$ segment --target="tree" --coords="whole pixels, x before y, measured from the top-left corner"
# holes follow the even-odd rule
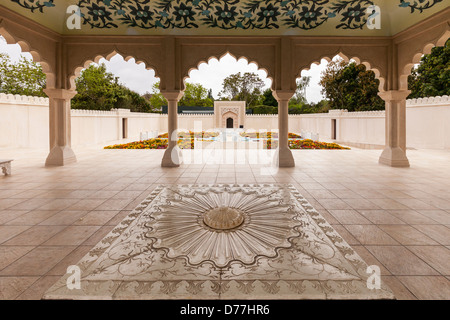
[[[146,113],[153,112],[152,108],[150,104],[145,97],[137,93],[122,85],[119,85],[116,89],[116,98],[117,100],[115,104],[115,108],[129,109],[133,112],[139,112]]]
[[[115,108],[117,100],[116,91],[119,86],[118,82],[118,78],[111,73],[107,72],[105,64],[99,65],[101,66],[91,65],[86,69],[82,71],[80,76],[75,81],[76,85],[77,95],[72,100],[72,108],[75,109],[98,110],[110,110]]]
[[[224,79],[223,84],[223,90],[219,94],[222,98],[226,98],[230,100],[239,101],[246,101],[247,107],[258,105],[261,103],[261,90],[264,86],[264,82],[260,79],[258,75],[254,73],[250,73],[246,72],[242,76],[240,72],[239,73],[231,75]]]
[[[123,85],[119,84],[118,79],[112,73],[107,72],[105,64],[101,64],[100,66],[92,65],[88,68],[82,71],[81,75],[76,80],[76,89],[78,93],[72,100],[71,105],[73,109],[102,110],[108,110],[120,108],[129,109],[133,112],[152,112],[151,104],[142,96]]]
[[[262,97],[262,104],[266,106],[269,106],[278,107],[278,103],[272,93],[272,90],[269,88],[264,91]]]
[[[0,52],[0,93],[46,97],[44,90],[46,86],[46,76],[40,65],[23,57],[16,63],[12,63],[10,56]]]
[[[366,69],[364,65],[358,65],[354,62],[346,63],[344,60],[340,59],[335,61],[331,61],[324,72],[322,72],[320,83],[322,87],[322,93],[330,100],[329,107],[332,109],[346,109],[350,111],[384,110],[384,101],[378,95],[378,90],[379,82],[372,71]]]
[[[291,105],[297,105],[302,103],[306,103],[306,90],[310,83],[311,77],[309,76],[305,76],[300,78],[300,79],[296,81],[296,91],[294,95],[291,99],[289,103]]]
[[[214,101],[214,98],[212,93],[212,89],[209,89],[208,92],[208,99],[211,99],[211,101]]]
[[[212,107],[214,103],[213,100],[208,97],[208,90],[200,84],[196,83],[192,84],[187,82],[185,85],[185,89],[183,97],[179,101],[178,105],[183,106],[193,106]]]
[[[417,68],[413,68],[411,75],[408,78],[408,89],[412,91],[408,97],[409,99],[436,96],[450,95],[450,41],[447,41],[444,47],[436,47],[432,48],[431,53],[423,56],[420,64]]]
[[[149,101],[153,109],[161,110],[162,106],[167,106],[168,104],[167,100],[164,97],[159,90],[160,82],[157,82],[153,84],[152,89],[151,96],[149,99]]]

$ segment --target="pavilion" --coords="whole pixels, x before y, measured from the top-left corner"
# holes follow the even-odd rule
[[[449,5],[446,1],[432,0],[418,2],[377,0],[373,1],[304,1],[300,2],[280,1],[256,1],[224,2],[219,5],[204,1],[154,1],[144,4],[133,1],[78,0],[48,1],[10,0],[0,4],[0,32],[9,43],[19,43],[23,50],[31,53],[35,61],[41,63],[47,76],[46,94],[50,97],[50,151],[46,161],[47,166],[62,166],[77,161],[71,146],[70,101],[75,94],[75,79],[83,68],[103,57],[108,59],[118,53],[127,59],[134,58],[152,68],[161,80],[160,90],[169,102],[168,133],[177,129],[177,103],[183,95],[184,81],[190,71],[209,59],[229,53],[238,58],[244,57],[266,71],[272,80],[272,90],[279,104],[278,124],[280,133],[277,164],[281,167],[294,167],[295,163],[288,145],[288,102],[294,94],[296,79],[302,71],[323,58],[330,59],[338,54],[348,59],[353,59],[374,71],[379,81],[380,96],[386,101],[386,146],[379,159],[380,163],[395,167],[409,167],[406,152],[405,100],[408,95],[407,78],[413,65],[434,46],[442,46],[449,37]],[[178,166],[177,161],[170,156],[177,141],[171,141],[162,161],[162,167]]]

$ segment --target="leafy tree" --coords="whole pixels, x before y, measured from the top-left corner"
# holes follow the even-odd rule
[[[302,102],[299,104],[293,105],[289,105],[289,114],[300,114],[321,113],[327,113],[329,109],[329,101],[327,100],[322,100],[321,102],[315,103],[307,104],[309,103]]]
[[[411,74],[408,78],[408,89],[412,91],[408,98],[419,98],[433,96],[437,96],[450,95],[450,41],[447,41],[444,47],[434,47],[430,54],[424,55],[421,59],[421,63],[417,68],[413,68]]]
[[[133,112],[139,112],[146,113],[153,112],[152,108],[150,104],[145,97],[137,93],[122,85],[119,85],[116,91],[116,96],[117,100],[115,106],[117,108],[129,109]]]
[[[274,97],[272,93],[272,90],[269,88],[264,91],[262,97],[262,104],[265,106],[269,106],[278,107],[278,103],[277,101]]]
[[[372,71],[366,69],[364,65],[358,65],[354,62],[347,63],[341,59],[329,63],[326,69],[323,73],[319,83],[323,87],[322,92],[330,101],[329,105],[331,109],[346,109],[350,111],[384,110],[384,101],[378,95],[378,90],[379,82]]]
[[[157,82],[153,84],[152,88],[152,92],[150,93],[150,97],[148,100],[150,103],[153,109],[161,110],[162,106],[167,106],[168,104],[167,100],[164,97],[159,90],[160,82]]]
[[[129,109],[133,112],[151,112],[152,108],[150,104],[144,97],[124,86],[118,83],[118,78],[111,73],[107,72],[105,64],[101,64],[100,66],[92,65],[88,68],[82,71],[81,75],[76,80],[76,89],[78,93],[72,100],[71,105],[73,109],[102,110],[109,110],[117,108]]]
[[[0,93],[46,97],[44,90],[46,86],[46,76],[40,65],[23,57],[16,63],[12,63],[10,56],[0,52]]]
[[[261,80],[257,74],[247,72],[243,74],[239,73],[231,75],[224,79],[223,84],[223,90],[218,94],[223,98],[227,98],[228,100],[241,101],[246,101],[247,107],[258,105],[261,103],[261,91],[264,86],[264,82]]]
[[[209,94],[208,90],[200,84],[196,83],[193,84],[189,83],[185,83],[185,89],[184,94],[180,101],[179,101],[178,105],[183,106],[193,106],[212,107],[214,103],[213,100],[209,98]]]
[[[290,105],[295,105],[303,103],[306,103],[306,90],[310,83],[311,77],[309,76],[305,76],[296,81],[296,91],[294,95],[289,102]]]
[[[118,78],[111,73],[107,72],[105,64],[101,64],[100,66],[90,65],[88,69],[83,70],[80,76],[76,80],[76,89],[78,93],[72,100],[72,108],[75,109],[100,110],[110,110],[116,107],[117,97],[117,90],[119,86],[118,82]]]
[[[256,106],[253,106],[248,109],[251,109],[253,114],[277,114],[278,112],[278,106],[264,105],[260,105]]]
[[[211,99],[211,101],[214,101],[214,98],[212,93],[212,89],[209,89],[208,92],[208,99]]]

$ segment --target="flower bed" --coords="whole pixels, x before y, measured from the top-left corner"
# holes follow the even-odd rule
[[[277,139],[278,137],[278,133],[276,132],[242,132],[241,131],[240,136],[250,138],[256,139],[259,138],[264,138],[273,139],[271,138]],[[288,138],[291,139],[301,139],[301,135],[294,133],[289,132],[288,134]]]
[[[113,145],[104,147],[104,149],[166,149],[168,145],[168,139],[160,138],[151,139],[142,141],[138,141],[124,144]],[[330,143],[315,141],[308,139],[303,140],[297,139],[293,139],[289,140],[289,149],[351,149],[346,147],[343,147],[335,143]],[[194,149],[195,140],[192,137],[191,139],[187,138],[187,139],[178,139],[178,145],[180,149]],[[266,139],[262,139],[264,149],[276,149],[278,145],[278,140]]]
[[[211,131],[194,132],[190,131],[188,132],[180,131],[182,132],[178,132],[178,137],[182,139],[196,138],[200,138],[205,139],[217,137],[220,133],[218,132],[209,132]],[[167,139],[168,137],[168,133],[163,133],[165,134],[161,134],[156,138],[163,138]]]
[[[168,139],[164,139],[156,138],[157,139],[152,139],[141,141],[132,142],[130,143],[113,145],[104,147],[104,149],[166,149],[168,145]],[[194,139],[178,139],[178,145],[180,149],[194,149]]]

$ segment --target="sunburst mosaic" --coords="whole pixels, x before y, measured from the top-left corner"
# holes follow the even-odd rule
[[[68,289],[67,281],[71,274],[65,275],[43,296],[48,299],[280,299],[393,299],[393,294],[383,283],[379,289],[369,289],[367,285],[367,265],[325,220],[292,185],[231,185],[222,184],[218,185],[188,185],[160,186],[83,258],[77,265],[81,271],[81,289]]]

